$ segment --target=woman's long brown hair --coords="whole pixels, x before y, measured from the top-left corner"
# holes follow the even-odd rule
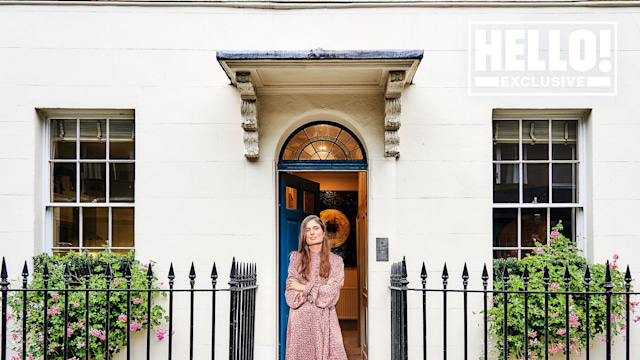
[[[330,248],[327,236],[326,227],[321,218],[315,215],[308,215],[302,222],[300,232],[299,254],[301,254],[300,261],[298,265],[298,269],[304,280],[309,281],[309,276],[311,260],[311,251],[306,241],[306,226],[310,220],[316,221],[321,227],[323,231],[323,236],[322,245],[320,253],[320,260],[319,275],[326,279],[329,277],[331,269],[330,261],[329,260]]]

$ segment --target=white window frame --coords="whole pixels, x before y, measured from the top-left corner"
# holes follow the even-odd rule
[[[519,121],[519,140],[518,145],[519,157],[517,161],[507,161],[513,163],[518,163],[519,179],[519,202],[509,203],[496,203],[492,201],[492,214],[494,209],[512,209],[517,208],[518,212],[517,241],[517,247],[493,247],[493,233],[492,237],[492,252],[498,250],[518,250],[518,258],[522,258],[523,252],[532,248],[522,246],[522,230],[521,213],[522,209],[535,208],[546,210],[546,216],[547,232],[546,237],[548,245],[550,240],[551,208],[576,208],[574,229],[575,235],[564,234],[568,237],[576,237],[571,239],[576,242],[577,248],[581,250],[581,256],[587,257],[586,230],[585,222],[586,212],[587,186],[586,182],[587,170],[586,131],[586,121],[589,110],[570,110],[554,112],[549,112],[538,110],[528,110],[502,111],[496,110],[493,115],[492,122],[492,135],[493,133],[493,121],[506,120]],[[553,183],[552,179],[553,173],[553,166],[549,166],[549,202],[536,204],[523,202],[523,176],[524,168],[523,149],[522,126],[523,122],[529,120],[549,120],[551,125],[553,121],[577,120],[577,140],[578,180],[576,184],[578,201],[574,203],[553,203]],[[552,146],[549,142],[549,158],[538,163],[558,163],[551,158]],[[493,159],[493,149],[491,157],[492,168],[496,163],[505,163]],[[496,176],[492,170],[492,176]]]
[[[110,177],[109,164],[118,162],[133,163],[135,168],[136,159],[128,160],[115,160],[107,159],[110,147],[109,134],[109,120],[132,120],[136,125],[134,110],[98,110],[94,111],[90,110],[66,111],[56,110],[48,111],[44,110],[43,172],[44,227],[44,252],[53,255],[55,249],[61,249],[78,252],[102,250],[105,248],[87,247],[82,247],[82,208],[108,208],[108,238],[106,251],[119,250],[123,251],[135,250],[135,219],[134,223],[134,247],[113,247],[113,208],[133,208],[135,217],[135,187],[134,191],[134,202],[109,202],[110,188]],[[75,202],[56,203],[52,202],[51,183],[52,172],[51,141],[51,123],[52,119],[61,120],[106,120],[106,140],[105,177],[106,188],[105,193],[105,202],[99,203],[79,202],[77,197]],[[80,209],[79,220],[79,247],[54,247],[53,240],[53,207],[76,207]],[[77,138],[76,143],[76,156],[75,163],[83,163],[78,158],[80,142]],[[80,192],[80,188],[77,184],[80,180],[80,173],[76,173],[76,191]],[[79,137],[80,131],[79,126],[75,132]]]

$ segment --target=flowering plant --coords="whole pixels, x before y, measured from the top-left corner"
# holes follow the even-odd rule
[[[563,227],[561,221],[550,234],[552,241],[550,246],[536,243],[537,249],[520,260],[512,258],[494,260],[494,290],[504,290],[503,272],[506,267],[510,276],[508,282],[508,291],[525,291],[525,283],[522,275],[526,266],[529,276],[527,291],[531,292],[528,297],[528,333],[525,335],[525,310],[523,294],[508,294],[508,323],[507,344],[509,353],[519,359],[524,357],[526,340],[530,359],[543,359],[545,350],[545,330],[548,338],[548,350],[550,354],[571,352],[580,355],[587,343],[586,321],[587,303],[584,293],[586,289],[584,278],[587,267],[586,260],[580,255],[573,242],[562,234]],[[589,295],[589,341],[605,333],[607,316],[606,307],[606,295]],[[496,344],[502,360],[504,345],[504,294],[496,293],[493,299],[493,308],[489,310],[490,331],[496,336]],[[625,329],[626,296],[617,294],[611,298],[612,309],[611,316],[612,336]],[[589,291],[604,293],[606,264],[593,264],[588,266],[590,276]],[[624,276],[617,268],[618,255],[614,255],[613,261],[610,265],[612,292],[622,292],[626,290]],[[544,271],[545,265],[549,272],[548,325],[545,329],[545,292]],[[569,306],[567,310],[565,303],[566,284],[570,285],[567,291],[576,294],[569,295]],[[565,267],[569,272],[570,278],[565,282]],[[568,312],[568,335],[566,316]],[[630,303],[634,308],[638,303]]]
[[[54,289],[47,292],[47,340],[48,348],[44,349],[44,291],[27,291],[26,312],[26,334],[22,334],[23,292],[17,292],[8,298],[17,326],[13,329],[14,351],[20,352],[22,337],[27,336],[27,359],[41,358],[47,350],[49,358],[62,359],[66,337],[68,359],[84,359],[88,350],[92,359],[103,359],[107,350],[110,356],[119,352],[126,343],[127,331],[135,332],[159,326],[165,310],[152,302],[159,295],[166,296],[161,292],[151,291],[151,313],[147,313],[148,305],[148,292],[134,290],[149,289],[147,276],[148,266],[134,259],[133,253],[119,255],[103,251],[94,256],[83,256],[71,252],[64,256],[51,256],[44,254],[34,257],[34,273],[29,289],[44,289],[43,273],[46,262],[49,273],[48,289]],[[109,289],[127,290],[127,281],[125,277],[125,269],[129,264],[131,277],[131,298],[129,328],[127,328],[127,291],[109,291],[109,314],[107,314],[107,292],[98,290],[106,289],[106,275],[107,264],[113,277]],[[69,264],[69,284],[67,314],[68,322],[65,330],[65,290],[65,266]],[[88,265],[90,270],[89,287],[89,305],[87,310],[85,272]],[[108,351],[106,344],[107,331],[106,320],[108,315],[109,323],[108,334],[109,338]],[[153,276],[151,288],[157,290],[158,286],[154,283],[157,279]],[[85,323],[88,309],[89,322]],[[89,331],[89,342],[85,341]]]

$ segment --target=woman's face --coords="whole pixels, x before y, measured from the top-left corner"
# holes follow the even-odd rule
[[[305,229],[305,238],[306,242],[309,247],[313,247],[315,245],[316,247],[321,246],[323,239],[324,235],[324,231],[323,231],[321,226],[316,220],[311,220],[306,223]]]

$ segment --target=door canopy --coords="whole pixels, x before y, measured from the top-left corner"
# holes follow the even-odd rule
[[[344,94],[362,94],[366,93],[383,94],[380,98],[384,103],[385,113],[383,118],[378,119],[380,126],[384,128],[384,156],[398,158],[400,154],[400,142],[398,132],[401,122],[401,97],[404,87],[411,83],[418,66],[423,56],[423,50],[332,50],[317,49],[301,51],[217,51],[217,59],[232,83],[237,89],[242,100],[241,109],[242,126],[244,131],[245,158],[256,161],[259,157],[259,124],[257,103],[261,96],[267,94],[304,94],[321,93]],[[322,152],[316,152],[320,158]]]
[[[359,139],[348,129],[337,123],[326,121],[320,121],[304,125],[292,133],[287,140],[280,153],[278,168],[282,170],[306,170],[310,169],[345,170],[359,171],[367,168],[366,155]]]

